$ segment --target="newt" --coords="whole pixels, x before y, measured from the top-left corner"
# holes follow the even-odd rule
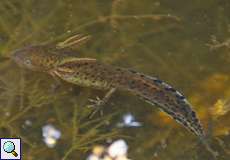
[[[77,44],[85,41],[87,37],[81,37],[77,36],[57,45],[53,44],[31,45],[15,51],[11,57],[17,64],[25,68],[35,71],[44,72],[70,83],[85,87],[90,87],[109,91],[104,98],[108,100],[112,93],[118,90],[128,91],[134,95],[139,97],[145,101],[157,107],[181,124],[187,129],[196,135],[202,138],[205,137],[205,133],[195,111],[193,110],[191,105],[181,93],[169,85],[158,78],[143,74],[139,72],[124,68],[112,66],[107,64],[102,63],[95,59],[91,58],[82,58],[67,56],[64,53],[68,47],[75,43]]]

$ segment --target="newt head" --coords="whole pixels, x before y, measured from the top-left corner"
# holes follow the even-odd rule
[[[58,62],[58,61],[60,58],[61,57],[56,54],[55,53],[54,48],[43,45],[37,45],[35,46],[31,46],[25,47],[21,49],[15,50],[11,56],[11,57],[18,65],[24,68],[25,68],[36,71],[46,72],[55,67]]]

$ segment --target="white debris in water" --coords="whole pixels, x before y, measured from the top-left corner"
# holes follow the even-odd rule
[[[5,112],[5,116],[9,117],[11,115],[10,112]]]
[[[156,151],[153,155],[154,157],[158,157],[158,153]]]
[[[57,140],[61,137],[61,132],[54,127],[53,125],[49,124],[48,124],[44,126],[43,125],[42,130],[43,140],[49,148],[53,148],[56,144]]]
[[[161,146],[164,150],[167,146],[167,144],[165,139],[164,139],[162,140],[161,141]]]
[[[126,114],[125,114],[122,119],[122,122],[117,124],[118,127],[139,127],[143,125],[140,123],[141,122],[136,121],[134,116],[130,113]]]
[[[92,154],[93,155],[91,155],[86,159],[89,160],[100,160],[102,159],[97,156]]]
[[[22,128],[26,129],[27,128],[32,126],[32,122],[30,120],[26,120],[25,120],[23,125],[22,123]]]
[[[127,154],[128,146],[124,140],[120,139],[121,140],[118,140],[114,142],[109,146],[108,150],[108,154],[112,157],[116,157],[125,156]]]
[[[32,126],[32,122],[29,120],[25,120],[24,124],[27,126]]]
[[[92,153],[88,156],[87,160],[130,160],[127,157],[128,146],[124,140],[122,139],[114,141],[110,146],[107,147],[107,148],[103,146],[95,146],[92,151]]]

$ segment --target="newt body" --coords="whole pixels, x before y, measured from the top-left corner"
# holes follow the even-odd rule
[[[99,62],[95,59],[85,58],[80,58],[64,56],[62,53],[65,50],[61,49],[57,49],[54,44],[54,46],[50,45],[39,45],[35,46],[31,46],[15,51],[12,57],[18,64],[26,68],[37,71],[45,72],[58,77],[68,82],[82,86],[91,87],[99,89],[108,90],[112,88],[115,88],[119,90],[125,90],[130,92],[138,96],[142,99],[152,104],[157,106],[186,128],[201,138],[205,136],[201,125],[196,115],[191,106],[188,102],[183,95],[169,85],[159,79],[130,70],[123,68],[115,67],[105,64]]]

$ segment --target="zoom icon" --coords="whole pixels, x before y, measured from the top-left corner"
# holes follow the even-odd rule
[[[21,159],[21,139],[17,138],[1,138],[1,151],[0,160],[14,160],[12,159],[16,160]]]

